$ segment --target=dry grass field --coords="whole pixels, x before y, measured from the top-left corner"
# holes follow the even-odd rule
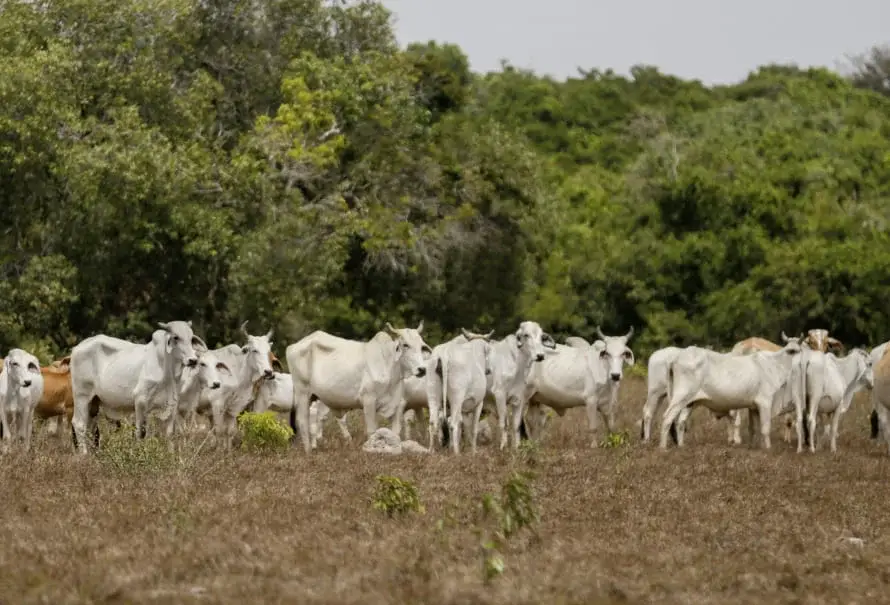
[[[700,409],[692,415],[686,449],[664,452],[639,443],[636,424],[645,395],[645,381],[629,377],[623,386],[621,424],[632,433],[627,447],[590,449],[582,411],[554,419],[538,451],[533,486],[540,517],[534,532],[520,532],[502,549],[505,571],[486,584],[483,580],[480,498],[486,492],[498,493],[513,469],[529,467],[529,460],[484,447],[479,454],[386,457],[362,453],[359,438],[347,447],[329,422],[321,450],[308,458],[299,448],[285,455],[213,454],[184,443],[181,463],[149,473],[119,471],[96,457],[73,456],[69,442],[41,434],[33,457],[10,454],[0,458],[0,603],[317,603],[373,605],[379,603],[455,604],[746,603],[873,603],[890,601],[890,460],[885,447],[868,439],[867,394],[860,393],[843,423],[837,456],[825,450],[798,455],[775,428],[772,452],[726,445],[726,428]],[[391,474],[415,482],[425,511],[388,518],[370,505],[377,474]],[[356,414],[353,434],[362,435]]]

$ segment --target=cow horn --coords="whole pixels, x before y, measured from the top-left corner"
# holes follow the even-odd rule
[[[604,340],[607,338],[606,337],[603,333],[600,328],[600,326],[597,326],[595,332],[596,330],[596,333],[600,339]]]
[[[394,328],[390,322],[386,322],[385,326],[387,330],[393,334],[398,336],[399,335],[398,331]]]
[[[250,336],[246,328],[248,324],[249,320],[245,320],[240,327],[240,332],[246,337]]]
[[[208,350],[208,348],[205,342],[202,338],[198,336],[193,334],[193,341],[197,341],[198,347],[203,352]]]
[[[628,332],[625,337],[625,340],[628,340],[633,336],[634,332],[634,328],[635,327],[631,326]]]
[[[270,328],[270,329],[265,336],[266,339],[269,340],[271,339],[274,332],[274,328]]]
[[[424,325],[424,320],[421,320],[419,323],[417,329],[416,327],[416,331],[419,333],[422,333]]]
[[[496,330],[492,330],[485,334],[484,337],[487,341],[488,340],[492,337],[495,331]]]
[[[469,341],[469,340],[473,340],[474,336],[471,332],[467,331],[465,328],[461,327],[460,329],[463,336]]]
[[[157,326],[158,325],[161,328],[167,331],[169,331],[169,323],[165,322],[158,322]]]
[[[783,330],[781,333],[781,337],[783,341],[783,342],[787,343],[789,340],[789,339]]]

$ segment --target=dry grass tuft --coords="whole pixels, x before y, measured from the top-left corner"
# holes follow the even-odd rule
[[[726,428],[703,411],[693,413],[685,451],[662,452],[639,443],[637,424],[646,389],[641,379],[629,379],[623,387],[621,425],[631,436],[626,447],[590,449],[582,410],[553,420],[541,446],[518,455],[484,447],[478,455],[385,456],[362,453],[359,439],[347,448],[331,425],[319,452],[307,457],[299,447],[277,457],[238,452],[223,455],[189,441],[170,457],[151,448],[126,450],[115,459],[73,456],[69,441],[41,435],[30,458],[14,453],[0,457],[0,578],[3,603],[330,603],[334,604],[419,603],[433,604],[762,603],[879,602],[890,589],[890,521],[885,490],[890,469],[886,448],[868,439],[867,394],[860,394],[843,422],[838,453],[796,454],[776,426],[771,453],[726,445]],[[483,494],[499,494],[512,473],[533,467],[534,508],[541,514],[532,531],[515,533],[500,549],[505,571],[486,583],[480,564]],[[379,474],[411,481],[426,512],[388,517],[373,509],[370,500]],[[362,435],[358,414],[350,429]],[[134,465],[151,472],[119,472]]]

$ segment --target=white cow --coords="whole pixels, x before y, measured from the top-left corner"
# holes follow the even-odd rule
[[[883,428],[878,411],[874,404],[874,398],[872,398],[873,407],[870,416],[870,435],[872,439],[877,439],[883,431]],[[869,355],[870,360],[873,366],[876,366],[884,354],[890,341],[888,341],[878,345],[872,349]]]
[[[756,352],[749,355],[709,355],[702,349],[691,347],[680,352],[669,369],[672,375],[670,401],[662,419],[660,447],[666,448],[670,428],[686,407],[701,404],[718,413],[727,413],[732,410],[750,409],[749,429],[753,432],[754,422],[759,418],[764,449],[770,449],[770,425],[775,403],[790,393],[790,375],[794,358],[801,353],[800,338],[788,338],[783,331],[782,336],[787,345],[777,352]]]
[[[19,348],[14,348],[9,351],[0,371],[0,427],[4,441],[17,438],[23,439],[25,452],[30,450],[34,411],[43,395],[44,384],[38,359],[33,355]]]
[[[187,427],[192,430],[196,427],[196,414],[201,400],[201,396],[205,389],[215,391],[221,387],[221,371],[231,375],[231,369],[220,360],[213,351],[200,349],[197,354],[198,362],[196,366],[184,368],[181,381],[178,410],[179,416],[177,423]]]
[[[614,432],[620,382],[624,365],[633,366],[635,362],[633,353],[626,343],[634,333],[633,326],[625,336],[605,336],[597,326],[598,341],[586,348],[575,346],[556,345],[556,352],[533,370],[529,381],[534,389],[529,401],[528,420],[530,425],[538,429],[542,426],[543,406],[551,407],[559,416],[564,416],[567,410],[576,407],[585,407],[588,420],[588,427],[593,436],[592,446],[597,446],[596,435],[600,417],[604,419],[608,433]]]
[[[275,372],[272,380],[261,379],[257,384],[257,391],[253,411],[259,413],[270,410],[279,414],[287,414],[289,423],[296,436],[298,431],[296,415],[297,411],[294,401],[293,377],[287,373]],[[317,449],[317,443],[322,437],[323,432],[322,427],[324,421],[331,411],[322,401],[316,400],[310,405],[310,431],[311,449]],[[337,416],[337,422],[343,437],[347,442],[351,441],[351,436],[346,423],[345,411],[340,410]]]
[[[209,409],[212,415],[213,433],[226,449],[230,449],[237,430],[237,418],[253,400],[255,382],[260,379],[271,380],[274,376],[270,360],[272,330],[262,336],[251,335],[246,331],[247,321],[239,328],[245,339],[245,343],[242,347],[232,343],[213,352],[220,362],[218,366],[222,385],[216,390],[202,390],[198,411]]]
[[[206,351],[207,347],[202,339],[193,333],[191,322],[173,321],[168,323],[158,322],[161,329],[153,333],[151,343],[140,344],[104,335],[92,336],[82,341],[72,349],[70,363],[74,404],[73,427],[81,454],[87,452],[85,437],[87,429],[95,425],[95,418],[99,411],[114,420],[134,411],[137,434],[140,438],[145,436],[146,415],[155,408],[170,412],[166,425],[166,436],[172,436],[176,422],[183,370],[185,366],[195,366],[198,362],[196,347]]]
[[[486,404],[495,406],[501,437],[500,449],[505,448],[508,442],[507,419],[509,406],[512,418],[511,434],[513,450],[519,447],[520,433],[526,405],[534,390],[529,383],[529,377],[533,364],[543,362],[546,354],[555,354],[556,344],[551,335],[545,332],[536,321],[522,321],[515,333],[491,344],[492,348],[490,358],[491,370],[487,382]]]
[[[332,411],[363,408],[367,437],[377,429],[376,416],[378,412],[386,418],[392,418],[391,428],[397,435],[401,434],[401,422],[405,403],[403,391],[404,378],[413,375],[422,378],[427,372],[421,352],[426,345],[421,336],[423,325],[422,320],[416,330],[410,328],[396,329],[387,322],[386,329],[392,336],[380,331],[368,342],[349,340],[321,331],[314,332],[298,342],[287,347],[286,357],[293,379],[298,426],[305,451],[310,452],[309,407],[314,400],[321,399]]]
[[[806,350],[802,355],[799,376],[792,388],[797,422],[798,452],[802,452],[804,440],[804,428],[808,429],[808,439],[811,452],[815,452],[815,441],[817,417],[824,414],[831,423],[825,425],[825,436],[830,438],[830,450],[835,453],[840,418],[848,409],[856,392],[864,388],[871,388],[874,382],[872,361],[866,352],[858,348],[853,350],[846,356],[840,359],[831,353],[826,354],[819,351]],[[804,412],[808,418],[804,427]]]
[[[651,428],[652,420],[659,407],[669,398],[670,386],[670,367],[683,348],[670,346],[655,351],[648,360],[647,384],[647,399],[644,405],[641,423],[641,438],[643,442],[648,442],[651,437]],[[730,444],[741,444],[741,416],[736,409],[726,413],[713,413],[717,419],[728,418],[729,422],[728,431],[728,439]],[[687,408],[682,411],[675,424],[670,427],[671,436],[677,445],[682,445],[685,437],[686,420],[691,412],[691,408]],[[720,353],[707,348],[693,347],[705,353],[702,354],[718,357],[738,353]]]
[[[447,422],[453,451],[460,453],[461,430],[464,418],[468,419],[469,438],[472,452],[476,453],[477,430],[488,385],[487,377],[490,373],[491,361],[491,346],[489,341],[493,331],[485,335],[474,334],[461,328],[465,342],[459,342],[455,339],[436,347],[428,364],[427,379],[427,397],[429,409],[429,442],[432,447],[443,421]]]

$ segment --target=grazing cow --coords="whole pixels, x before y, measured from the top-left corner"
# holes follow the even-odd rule
[[[0,428],[4,441],[17,438],[23,440],[25,452],[30,450],[34,411],[43,394],[44,382],[38,359],[33,355],[19,348],[12,348],[4,360],[3,368],[0,372]]]
[[[687,406],[703,405],[716,412],[725,413],[735,409],[749,409],[751,416],[749,427],[753,437],[754,421],[759,418],[764,450],[770,448],[770,438],[769,433],[774,403],[783,399],[789,389],[789,380],[794,359],[801,352],[800,339],[787,337],[783,332],[782,337],[786,344],[784,348],[775,352],[755,352],[748,355],[723,355],[716,357],[708,354],[702,349],[691,347],[680,352],[669,368],[671,387],[670,401],[662,419],[660,447],[666,448],[669,429]]]
[[[191,322],[173,321],[168,323],[158,322],[161,329],[154,332],[150,343],[140,344],[104,335],[91,336],[72,348],[70,365],[74,403],[73,427],[79,451],[85,455],[87,451],[85,436],[88,428],[94,425],[99,411],[112,418],[135,411],[136,432],[139,438],[145,437],[147,413],[157,408],[171,411],[165,426],[167,437],[172,436],[176,421],[183,368],[198,364],[196,349],[206,350],[207,346],[202,339],[193,333]]]
[[[614,432],[619,388],[624,365],[633,366],[635,362],[633,351],[626,345],[634,331],[633,326],[624,336],[605,336],[598,326],[596,330],[599,340],[586,348],[574,346],[556,345],[556,352],[533,370],[529,381],[533,389],[528,405],[529,424],[536,430],[542,429],[543,405],[550,407],[560,416],[564,416],[567,410],[576,407],[585,407],[588,420],[588,427],[593,436],[592,446],[597,447],[597,433],[600,415],[605,422],[608,433]]]
[[[251,404],[254,394],[254,386],[257,380],[271,380],[274,376],[271,364],[271,343],[272,330],[262,336],[249,335],[246,328],[248,323],[246,320],[239,329],[245,338],[245,344],[241,346],[231,344],[212,351],[221,363],[217,364],[221,385],[218,390],[203,390],[200,397],[199,410],[205,411],[209,407],[212,417],[213,433],[226,449],[230,449],[237,430],[237,418]]]
[[[879,415],[876,407],[873,406],[869,417],[870,423],[870,437],[876,440],[883,431],[883,428],[879,421]],[[869,356],[873,366],[877,366],[878,363],[883,356],[886,350],[888,345],[890,345],[890,341],[887,341],[878,345],[871,350]],[[872,401],[874,404],[874,399],[872,396]]]
[[[802,451],[804,440],[804,427],[806,427],[811,452],[815,452],[815,444],[817,416],[821,414],[827,416],[830,421],[825,427],[826,436],[830,436],[830,450],[835,453],[840,418],[849,407],[856,392],[862,389],[873,385],[873,369],[868,354],[860,349],[853,349],[848,355],[840,359],[830,353],[810,350],[803,351],[798,379],[794,382],[792,390],[797,420],[798,452]]]
[[[423,320],[416,329],[407,328],[397,329],[387,322],[387,332],[380,331],[368,342],[349,340],[335,336],[323,331],[317,331],[287,347],[286,357],[294,384],[294,402],[297,407],[297,422],[305,452],[310,452],[309,411],[311,403],[320,398],[332,411],[363,408],[367,437],[377,429],[376,416],[378,412],[386,418],[392,418],[392,431],[400,435],[404,401],[404,378],[411,376],[423,377],[426,373],[426,365],[422,356],[423,348],[431,349],[422,339]]]
[[[466,342],[453,341],[434,347],[427,374],[427,383],[429,414],[429,442],[432,446],[443,420],[447,423],[449,436],[454,453],[460,453],[461,430],[465,416],[469,419],[469,436],[472,452],[476,453],[477,429],[487,389],[487,377],[490,373],[491,346],[489,342],[494,331],[484,335],[474,334],[462,328],[462,335]]]
[[[296,437],[298,429],[296,418],[297,412],[294,402],[293,377],[287,373],[276,372],[271,380],[260,379],[257,383],[257,391],[253,411],[259,413],[270,410],[279,414],[287,414],[291,427]],[[310,407],[310,441],[312,450],[317,449],[317,442],[323,437],[322,424],[330,413],[330,409],[319,400],[315,400]],[[344,411],[338,410],[337,420],[342,436],[348,442],[352,440],[349,432]]]

